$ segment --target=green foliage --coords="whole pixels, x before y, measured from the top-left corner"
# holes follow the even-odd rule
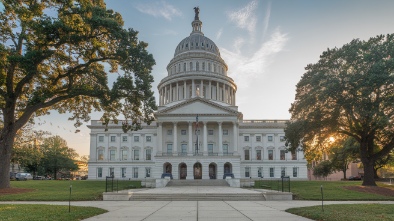
[[[326,177],[332,173],[333,173],[333,170],[331,162],[328,160],[324,161],[322,161],[313,168],[313,175],[315,176],[322,177]]]
[[[51,205],[45,205],[35,204],[31,205],[19,204],[0,204],[0,217],[2,217],[2,220],[11,221],[19,221],[42,220],[65,221],[76,221],[86,219],[90,217],[96,216],[108,212],[105,210],[100,208],[90,207],[83,207],[71,206],[71,212],[69,212],[69,206]]]
[[[330,152],[329,157],[331,164],[332,170],[335,171],[342,171],[344,175],[344,179],[346,179],[346,172],[348,168],[349,163],[356,161],[359,157],[359,146],[357,142],[352,138],[348,138],[344,140],[338,138],[331,149],[331,154]]]
[[[291,120],[286,129],[286,136],[291,149],[298,148],[298,143],[302,146],[308,160],[328,151],[331,144],[330,137],[352,137],[358,142],[360,158],[364,165],[364,185],[375,185],[373,178],[373,170],[374,162],[388,154],[394,147],[394,127],[393,123],[394,117],[394,33],[370,38],[367,42],[356,39],[340,48],[328,49],[320,56],[320,60],[314,64],[309,64],[306,68],[306,72],[297,85],[295,100],[290,109],[292,115]]]
[[[314,220],[335,221],[351,221],[355,220],[362,221],[369,221],[394,220],[394,204],[339,204],[335,205],[325,205],[323,212],[321,206],[317,206],[296,208],[287,209],[286,212],[287,212],[301,216]]]

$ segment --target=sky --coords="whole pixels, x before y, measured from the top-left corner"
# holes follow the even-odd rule
[[[125,21],[124,28],[132,28],[139,31],[139,40],[149,43],[147,50],[154,56],[156,63],[152,71],[155,81],[152,86],[158,104],[158,95],[157,86],[161,79],[167,76],[166,67],[174,55],[175,49],[179,42],[189,35],[192,30],[191,23],[194,18],[194,7],[198,6],[200,10],[200,19],[203,23],[202,30],[205,36],[214,41],[220,50],[221,56],[229,66],[228,75],[233,78],[238,87],[236,97],[238,110],[243,113],[243,119],[289,119],[290,115],[288,111],[294,99],[296,85],[304,73],[304,68],[309,64],[317,62],[321,53],[329,48],[340,47],[354,39],[366,40],[377,35],[394,33],[394,1],[390,0],[367,1],[363,0],[334,0],[326,1],[304,0],[277,0],[273,1],[243,0],[192,0],[188,1],[180,0],[106,0],[107,8],[119,12]],[[80,155],[89,155],[90,130],[86,126],[89,122],[79,127],[80,133],[75,133],[76,129],[73,122],[67,120],[70,115],[61,115],[54,112],[49,115],[36,120],[36,129],[46,130],[55,135],[59,135],[66,139],[69,147],[76,149]],[[92,113],[91,118],[96,121],[101,117],[101,113]],[[110,74],[108,82],[113,82],[117,75]]]

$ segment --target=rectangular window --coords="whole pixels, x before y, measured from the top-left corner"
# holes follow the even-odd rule
[[[186,135],[186,130],[181,130],[181,135]]]
[[[256,136],[256,142],[261,142],[261,136]]]
[[[285,160],[285,152],[287,151],[283,150],[280,150],[280,160]]]
[[[151,168],[150,167],[146,167],[148,168],[145,168],[145,176],[146,178],[150,177],[151,172]]]
[[[208,135],[213,135],[213,130],[208,130]]]
[[[110,150],[110,160],[113,161],[115,160],[116,150]]]
[[[258,169],[258,177],[262,178],[263,177],[262,173],[262,169],[260,166]]]
[[[261,154],[261,150],[256,150],[256,160],[261,160],[262,159]]]
[[[116,136],[111,136],[110,139],[111,142],[115,142],[116,140]]]
[[[293,177],[297,177],[298,175],[298,168],[297,167],[293,167]]]
[[[172,130],[167,130],[167,135],[172,135]]]
[[[247,142],[249,141],[249,136],[244,136],[244,141]]]
[[[273,150],[268,150],[268,160],[273,160]]]
[[[151,136],[146,136],[146,142],[151,142]]]
[[[249,155],[250,151],[248,150],[244,150],[245,156],[245,160],[250,160],[250,153]]]
[[[268,141],[271,142],[273,141],[273,136],[268,136]]]
[[[292,153],[292,160],[297,160],[297,153]]]
[[[102,168],[97,168],[97,177],[100,177],[101,179],[102,175]]]
[[[223,144],[223,155],[228,155],[228,144]]]
[[[134,151],[134,160],[139,160],[139,151],[140,150],[136,149]]]
[[[146,160],[151,160],[151,154],[152,150],[150,149],[146,149]]]
[[[99,136],[99,142],[104,142],[104,136]]]
[[[285,142],[285,136],[280,136],[280,140],[281,142]]]
[[[245,167],[245,177],[250,177],[250,167]]]
[[[127,136],[122,136],[122,142],[127,142]]]
[[[133,178],[138,178],[138,168],[137,167],[133,167]]]
[[[128,154],[127,153],[128,151],[124,149],[125,150],[122,150],[121,154],[122,152],[122,160],[125,160],[123,161],[127,160],[128,155],[127,157]]]
[[[181,151],[182,155],[186,155],[187,153],[187,144],[181,144]]]
[[[124,178],[126,177],[126,168],[121,168],[121,177]]]
[[[139,136],[134,136],[134,142],[139,142]]]
[[[286,169],[287,168],[283,167],[281,169],[281,177],[287,176],[286,175]]]
[[[98,160],[104,160],[104,150],[100,149],[99,151],[98,149]]]
[[[223,130],[223,135],[228,135],[228,130]]]
[[[274,168],[270,168],[270,177],[274,177]]]
[[[109,176],[114,177],[114,168],[110,168],[109,171]]]
[[[208,155],[213,155],[213,144],[208,144]]]
[[[167,152],[168,154],[172,154],[172,144],[167,144]]]

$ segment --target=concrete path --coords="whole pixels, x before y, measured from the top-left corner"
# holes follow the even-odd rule
[[[179,220],[186,221],[208,221],[212,220],[217,221],[256,221],[261,220],[290,221],[305,221],[310,219],[308,219],[285,212],[287,208],[321,205],[320,201],[84,201],[82,202],[71,202],[71,206],[89,206],[103,208],[110,212],[97,216],[85,220],[89,221],[130,221],[174,221]],[[333,204],[377,203],[386,204],[394,204],[394,201],[327,201],[324,205]],[[64,205],[68,205],[68,202],[0,202],[0,204],[41,204]]]

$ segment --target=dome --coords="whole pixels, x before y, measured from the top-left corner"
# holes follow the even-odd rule
[[[218,56],[220,56],[219,48],[216,45],[212,40],[202,34],[192,33],[191,35],[183,39],[178,45],[175,50],[175,52],[174,57],[181,53],[191,51],[199,51],[199,50],[213,53]]]

